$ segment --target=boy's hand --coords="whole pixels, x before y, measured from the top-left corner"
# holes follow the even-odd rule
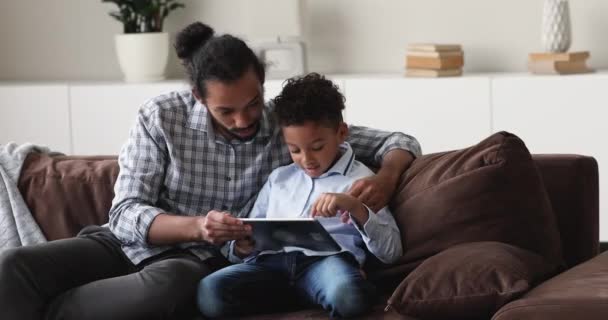
[[[333,217],[339,214],[342,222],[347,223],[349,219],[349,213],[360,226],[364,225],[368,219],[368,211],[361,201],[350,195],[342,193],[322,193],[317,199],[313,205],[311,211],[311,216],[314,217],[320,216],[325,217]]]
[[[255,241],[250,237],[244,237],[246,238],[239,239],[235,241],[234,247],[234,251],[235,255],[242,259],[250,255],[254,250],[255,245]]]

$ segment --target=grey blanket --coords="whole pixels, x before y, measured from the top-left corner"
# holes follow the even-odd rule
[[[14,143],[10,143],[6,145],[0,145],[0,252],[10,248],[46,242],[46,239],[33,217],[19,191],[17,185],[22,166],[27,155],[31,152],[50,152],[49,148],[37,146],[29,143],[18,145]]]

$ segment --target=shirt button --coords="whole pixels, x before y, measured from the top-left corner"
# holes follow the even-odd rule
[[[225,177],[226,181],[231,181],[231,177],[227,176]]]

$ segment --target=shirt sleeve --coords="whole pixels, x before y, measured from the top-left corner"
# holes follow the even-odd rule
[[[265,218],[267,213],[272,182],[271,181],[274,176],[272,172],[268,179],[259,192],[255,202],[251,210],[248,215],[249,218]],[[234,249],[235,241],[233,240],[229,243],[228,260],[233,263],[240,263],[244,261],[234,253]]]
[[[420,145],[415,137],[399,132],[390,132],[378,130],[360,126],[351,125],[349,128],[349,136],[347,140],[351,145],[356,155],[357,159],[372,167],[380,167],[385,154],[390,151],[396,149],[400,149],[408,151],[415,157],[419,157],[422,153]]]
[[[392,263],[402,256],[403,252],[400,232],[392,215],[387,206],[375,214],[371,209],[366,206],[369,216],[367,221],[362,228],[351,218],[352,223],[359,231],[368,250],[381,261],[384,263]]]
[[[122,147],[119,157],[119,163],[120,171],[114,189],[115,194],[109,214],[109,227],[114,234],[123,244],[128,245],[138,244],[143,246],[147,246],[147,238],[149,229],[156,216],[164,211],[155,206],[158,200],[159,192],[165,178],[165,166],[167,162],[167,149],[164,136],[159,128],[154,123],[155,108],[151,106],[144,106],[138,114],[135,125],[131,129],[127,143]]]

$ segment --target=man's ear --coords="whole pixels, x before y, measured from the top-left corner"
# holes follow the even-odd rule
[[[338,128],[338,134],[340,139],[340,143],[343,143],[346,139],[348,136],[349,131],[348,126],[345,122],[341,122]]]
[[[191,90],[192,94],[193,94],[197,101],[202,102],[200,103],[204,104],[204,102],[200,94],[197,89],[193,87]]]

